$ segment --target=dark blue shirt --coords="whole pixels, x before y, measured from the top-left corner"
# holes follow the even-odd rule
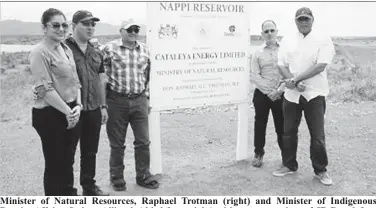
[[[70,48],[73,53],[75,61],[79,79],[82,86],[81,91],[81,98],[83,106],[84,111],[97,109],[102,104],[100,99],[101,87],[99,74],[104,72],[103,60],[103,56],[100,50],[94,47],[88,42],[87,48],[85,54],[81,50],[75,40],[71,36],[65,40],[66,45]]]

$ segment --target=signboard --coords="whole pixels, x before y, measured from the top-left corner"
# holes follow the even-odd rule
[[[243,103],[247,101],[249,81],[249,47],[250,43],[249,30],[249,9],[247,3],[233,2],[149,2],[148,7],[148,25],[147,42],[150,49],[151,70],[150,89],[150,105],[155,110],[163,110],[211,105]]]

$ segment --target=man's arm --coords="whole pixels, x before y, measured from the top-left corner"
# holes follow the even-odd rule
[[[281,42],[278,54],[278,65],[279,71],[283,78],[281,81],[285,83],[285,87],[286,87],[289,89],[294,89],[296,86],[294,81],[293,80],[294,75],[290,72],[289,66],[289,62],[287,57],[288,53],[288,47],[290,44],[288,40],[288,39],[283,38]]]
[[[99,96],[101,105],[106,105],[106,85],[108,80],[107,79],[107,75],[105,74],[106,68],[105,70],[105,65],[103,56],[101,56],[101,65],[99,71],[99,76],[100,80],[99,84],[100,92]]]
[[[282,76],[283,80],[282,80],[285,84],[284,88],[285,87],[286,87],[290,89],[294,89],[295,87],[295,83],[292,82],[293,77],[294,77],[292,73],[290,72],[287,61],[286,56],[286,52],[285,54],[284,48],[281,47],[279,52],[278,55],[278,65],[279,71]]]
[[[297,76],[296,76],[294,80],[295,80],[297,84],[299,82],[310,78],[317,75],[318,74],[324,71],[327,65],[327,63],[318,63],[320,64],[316,64],[308,68],[308,69]]]
[[[268,84],[266,80],[265,79],[261,77],[261,68],[258,61],[259,55],[256,51],[252,56],[251,63],[251,65],[250,80],[256,84],[258,89],[266,95],[272,92],[273,90]]]
[[[99,75],[100,81],[99,86],[100,84],[100,93],[99,98],[100,96],[100,101],[101,105],[106,105],[106,91],[107,77],[105,73],[100,73]]]
[[[310,67],[305,71],[298,75],[295,79],[296,82],[302,81],[310,78],[324,71],[327,65],[331,63],[334,56],[335,52],[334,46],[330,37],[327,37],[319,42],[318,44],[320,44],[319,49],[317,56],[317,59],[316,64]]]
[[[287,66],[282,65],[278,65],[279,69],[280,72],[283,77],[283,79],[289,79],[293,78],[293,76],[291,72],[289,70]]]
[[[145,74],[146,79],[145,84],[145,89],[146,89],[150,81],[150,76],[151,64],[150,59],[148,59],[148,63],[146,67],[144,72]]]

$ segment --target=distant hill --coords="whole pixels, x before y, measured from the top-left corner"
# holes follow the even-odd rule
[[[41,23],[35,22],[25,22],[17,20],[3,20],[5,21],[0,21],[0,36],[5,36],[16,35],[14,36],[29,35],[31,36],[36,35],[40,35],[42,34],[41,27]],[[120,26],[116,25],[113,25],[106,23],[99,22],[96,27],[96,35],[110,35],[119,34],[119,30]],[[141,28],[140,35],[146,35],[146,26],[141,24]]]

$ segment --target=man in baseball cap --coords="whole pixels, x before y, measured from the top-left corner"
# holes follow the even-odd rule
[[[149,114],[149,91],[150,69],[151,64],[149,56],[150,52],[146,44],[139,40],[140,24],[133,22],[123,22],[119,30],[121,37],[106,44],[103,50],[104,56],[104,67],[108,77],[107,88],[108,120],[106,128],[111,150],[110,157],[110,180],[112,187],[115,191],[122,191],[126,190],[126,182],[124,176],[124,169],[129,167],[124,165],[125,140],[127,136],[127,129],[129,125],[132,127],[134,136],[134,152],[136,175],[136,183],[143,188],[156,189],[160,186],[156,177],[150,173],[150,144],[148,120]]]
[[[313,20],[313,15],[311,10],[310,9],[306,7],[301,7],[303,8],[298,9],[296,13],[295,18],[298,19],[301,17],[305,17],[312,18]]]
[[[103,55],[90,41],[94,37],[96,22],[101,20],[93,16],[91,12],[84,10],[79,10],[72,16],[72,27],[73,31],[72,36],[66,39],[65,42],[72,51],[75,61],[77,71],[82,87],[81,89],[82,105],[79,124],[80,131],[79,140],[75,140],[75,150],[80,142],[80,184],[82,187],[82,196],[108,196],[109,194],[101,190],[95,179],[96,173],[96,160],[100,138],[101,125],[107,122],[108,117],[104,86],[103,84],[106,77],[103,65]]]
[[[326,68],[332,61],[335,51],[333,43],[330,37],[316,32],[312,30],[314,18],[311,10],[305,6],[296,11],[295,18],[295,22],[297,26],[298,32],[289,34],[282,38],[278,55],[278,65],[281,73],[285,80],[286,86],[283,103],[284,126],[282,160],[284,166],[273,172],[273,176],[284,176],[296,173],[298,169],[297,155],[298,139],[298,130],[302,116],[303,111],[310,134],[310,156],[313,169],[316,178],[324,185],[332,185],[332,180],[327,172],[328,158],[326,148],[326,139],[324,122],[326,109],[326,97],[329,93],[329,88]]]
[[[76,23],[88,21],[89,20],[97,22],[101,20],[100,19],[96,17],[93,16],[91,12],[84,10],[80,10],[78,11],[73,15],[72,22]]]
[[[128,42],[129,45],[133,45],[138,39],[139,38],[140,26],[141,25],[136,22],[133,21],[129,22],[123,22],[120,29],[120,33],[122,37],[123,42]]]
[[[125,22],[127,21],[123,22],[121,25],[121,28],[119,29],[123,29],[127,30],[131,27],[133,26],[134,27],[140,28],[140,24],[136,22],[133,21],[129,22]]]
[[[314,19],[312,12],[309,8],[305,7],[301,7],[303,8],[298,9],[295,16],[295,21],[298,29],[300,33],[301,33],[305,36],[309,34],[311,32]]]

